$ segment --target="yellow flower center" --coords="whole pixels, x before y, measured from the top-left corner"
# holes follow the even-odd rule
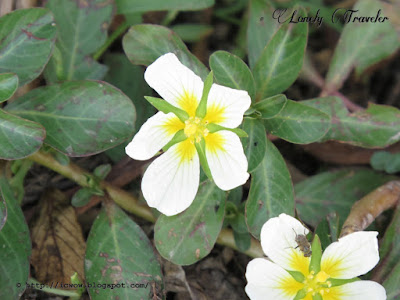
[[[323,271],[321,271],[317,274],[316,274],[312,271],[306,278],[303,283],[304,283],[304,287],[308,295],[314,296],[318,293],[322,296],[325,294],[329,294],[330,292],[330,287],[332,286],[331,282],[326,280],[330,278],[330,276]]]
[[[191,117],[185,121],[184,133],[188,138],[191,142],[192,144],[196,142],[196,143],[200,142],[202,137],[206,137],[209,133],[209,131],[206,127],[209,121],[205,121],[197,117]]]

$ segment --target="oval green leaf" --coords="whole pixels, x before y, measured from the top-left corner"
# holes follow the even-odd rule
[[[273,96],[258,102],[254,105],[252,107],[259,113],[261,118],[264,119],[268,119],[273,117],[280,113],[285,105],[287,100],[286,96],[282,94],[278,94],[278,95]]]
[[[373,190],[387,182],[395,178],[392,176],[386,176],[381,173],[375,172],[371,170],[364,170],[343,170],[332,172],[325,172],[311,177],[295,185],[296,203],[296,208],[301,219],[306,223],[316,227],[321,220],[330,213],[335,213],[340,216],[347,216],[353,203]],[[343,223],[344,217],[339,220]]]
[[[3,73],[5,74],[0,74],[0,103],[9,99],[15,92],[18,87],[18,76],[12,73]]]
[[[375,268],[372,274],[372,280],[382,283],[386,290],[388,300],[396,300],[400,294],[400,288],[398,284],[398,280],[400,277],[400,260],[399,262],[400,254],[400,236],[398,233],[400,230],[400,208],[398,205],[392,217],[392,219],[384,234],[383,238],[380,243],[379,253],[381,258],[383,258]]]
[[[146,120],[155,114],[156,110],[144,98],[145,95],[151,95],[152,91],[145,81],[144,78],[144,72],[143,67],[131,64],[124,53],[108,53],[104,58],[105,63],[109,69],[104,79],[106,81],[118,88],[131,99],[136,109],[136,121],[134,133],[139,130]],[[120,161],[122,158],[126,157],[125,148],[129,141],[127,141],[105,152],[114,162]]]
[[[250,70],[246,64],[238,57],[225,51],[217,51],[210,56],[210,67],[214,74],[215,79],[217,83],[234,89],[247,91],[252,100],[254,100],[255,92],[255,85],[253,76]]]
[[[86,282],[92,286],[88,286],[90,298],[94,300],[117,299],[158,299],[157,296],[162,295],[163,287],[161,268],[149,239],[138,225],[134,222],[117,206],[112,203],[107,203],[93,224],[87,242],[87,246],[85,258],[85,272]],[[114,289],[111,288],[114,283]]]
[[[53,17],[51,13],[48,9],[38,8],[31,8],[29,9],[17,10],[0,18],[0,73],[11,72],[17,74],[19,79],[19,85],[21,86],[31,81],[39,76],[48,61],[53,48],[56,35],[56,29]]]
[[[136,115],[134,107],[130,99],[119,90],[105,82],[95,81],[72,81],[39,88],[32,91],[17,99],[6,107],[7,110],[25,118],[38,122],[46,128],[47,135],[44,142],[70,156],[83,156],[96,154],[121,143],[132,135]]]
[[[41,146],[46,135],[44,128],[39,124],[16,116],[8,113],[1,109],[0,110],[0,159],[5,159],[9,160],[14,159],[20,159],[29,156],[38,150]]]
[[[290,175],[284,160],[280,153],[273,143],[267,140],[265,155],[263,161],[255,170],[252,174],[250,189],[248,198],[246,204],[246,220],[250,233],[254,236],[259,239],[262,226],[269,219],[283,213],[290,215],[294,215],[294,202],[293,187]]]
[[[320,140],[329,131],[331,119],[329,115],[317,109],[291,100],[287,100],[286,104],[279,114],[272,118],[264,120],[264,124],[267,130],[272,134],[293,143],[306,144]]]
[[[282,92],[288,88],[296,79],[302,67],[305,50],[307,42],[307,36],[308,30],[307,23],[289,24],[285,23],[278,30],[264,49],[254,68],[253,73],[256,85],[256,100],[258,101],[264,98],[272,96]],[[301,8],[301,14],[305,15],[305,11]]]
[[[195,263],[209,254],[213,247],[221,230],[225,211],[225,202],[226,194],[210,181],[202,183],[195,199],[191,206],[185,211],[177,215],[169,217],[162,215],[159,217],[155,225],[155,244],[161,256],[174,263],[180,265],[189,265]]]
[[[156,59],[164,54],[172,52],[177,56],[181,63],[189,68],[204,80],[209,73],[207,69],[194,55],[190,53],[186,46],[182,41],[177,34],[165,27],[156,25],[144,24],[132,26],[128,33],[123,37],[123,48],[129,60],[134,64],[148,65],[154,62]]]
[[[0,173],[0,186],[1,198],[6,202],[7,208],[7,219],[0,233],[0,264],[1,268],[0,285],[0,299],[19,299],[25,289],[29,273],[29,258],[31,254],[31,248],[30,233],[21,209],[4,175]]]
[[[201,40],[212,34],[213,30],[213,26],[204,24],[189,23],[185,23],[183,24],[179,24],[171,26],[171,30],[175,32],[184,42],[189,43],[199,42]]]
[[[247,43],[249,63],[250,67],[253,69],[265,47],[276,31],[277,31],[279,24],[272,16],[275,9],[273,6],[272,1],[266,0],[250,0],[248,27],[247,28]]]
[[[241,139],[243,144],[245,154],[247,158],[248,162],[248,172],[252,172],[261,162],[264,158],[265,153],[266,149],[266,133],[265,128],[260,120],[255,119],[245,118],[243,123],[242,128],[249,136]]]
[[[340,98],[334,97],[325,97],[302,101],[301,103],[318,109],[331,116],[331,126],[328,132],[321,141],[334,140],[367,148],[385,147],[400,141],[400,110],[395,107],[384,105],[378,105],[369,103],[368,108],[354,113],[350,113]]]
[[[48,65],[45,70],[45,77],[48,82],[53,83],[58,81],[71,80],[94,79],[102,79],[108,68],[91,58],[91,54],[104,44],[106,40],[108,27],[111,22],[114,6],[112,1],[102,0],[93,0],[89,2],[85,1],[66,0],[62,1],[54,0],[48,0],[45,5],[53,12],[58,29],[56,48],[52,57]]]
[[[327,90],[335,90],[339,89],[347,78],[354,67],[356,68],[356,73],[359,75],[368,67],[379,62],[394,53],[400,47],[399,39],[396,31],[390,21],[386,20],[386,22],[350,22],[345,25],[330,65],[326,80]],[[379,13],[383,19],[382,11],[383,7],[380,1],[370,0],[357,1],[353,9],[355,12],[352,17],[369,16],[375,16]],[[342,8],[336,15],[347,10]]]

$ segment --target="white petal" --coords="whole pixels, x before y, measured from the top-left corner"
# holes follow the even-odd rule
[[[246,278],[248,282],[245,288],[245,290],[250,299],[255,300],[275,299],[276,300],[292,300],[296,294],[298,290],[302,288],[302,285],[294,280],[289,273],[279,266],[263,258],[256,258],[249,262],[246,271]]]
[[[231,128],[235,128],[241,124],[243,120],[243,115],[245,111],[249,108],[251,103],[251,99],[247,92],[248,91],[237,90],[222,86],[217,84],[213,84],[209,93],[207,104],[207,114],[204,120],[226,127]]]
[[[147,68],[144,76],[147,83],[164,99],[171,104],[185,110],[193,117],[196,109],[201,98],[204,85],[200,77],[181,63],[173,53],[169,53],[160,57]]]
[[[275,217],[268,220],[263,226],[261,232],[261,244],[264,252],[271,260],[285,269],[290,270],[296,270],[306,274],[308,273],[310,257],[304,257],[304,253],[297,248],[296,235],[308,235],[309,230],[302,225],[300,221],[286,214],[282,214],[277,217]]]
[[[167,124],[172,123],[180,123],[179,119],[172,113],[166,114],[159,112],[147,120],[142,126],[131,142],[125,148],[126,153],[132,158],[138,160],[146,160],[152,157],[164,146],[170,141],[179,129],[179,126],[171,126],[167,127]],[[182,128],[185,126],[181,123]]]
[[[331,288],[332,294],[337,294],[337,297],[331,297],[331,298],[327,295],[322,298],[330,300],[338,299],[343,300],[369,300],[367,299],[376,300],[383,300],[387,299],[386,292],[383,286],[373,281],[358,281],[350,283],[344,285]]]
[[[370,232],[362,231],[350,234],[329,245],[325,250],[322,256],[321,263],[321,269],[333,278],[348,279],[354,278],[366,273],[369,271],[378,263],[379,259],[377,232]]]
[[[242,145],[238,136],[232,132],[224,130],[210,134],[206,136],[206,156],[213,179],[218,187],[223,190],[229,190],[244,184],[250,176],[247,172],[248,164]]]
[[[173,146],[165,153],[156,159],[147,169],[142,180],[142,189],[143,195],[149,206],[157,209],[162,213],[168,216],[177,214],[185,210],[193,201],[198,190],[200,173],[199,158],[193,144],[187,140]],[[184,148],[187,152],[182,152]]]

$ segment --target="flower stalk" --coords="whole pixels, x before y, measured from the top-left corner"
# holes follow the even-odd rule
[[[27,158],[32,161],[48,168],[58,173],[84,187],[89,187],[88,178],[92,177],[92,174],[72,163],[65,165],[60,164],[52,155],[41,151],[39,151]],[[133,214],[146,220],[154,223],[156,219],[153,215],[150,208],[143,204],[139,203],[138,199],[131,194],[105,181],[100,181],[99,186],[105,191],[107,191],[111,199],[117,204],[128,212]],[[232,230],[228,229],[222,229],[216,243],[239,251],[236,246]],[[252,238],[250,248],[243,253],[251,257],[263,257],[263,252],[260,243],[256,239]]]

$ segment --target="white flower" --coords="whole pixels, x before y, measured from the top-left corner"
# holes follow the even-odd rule
[[[200,116],[197,110],[202,97],[204,84],[201,79],[179,61],[174,54],[169,53],[160,57],[148,67],[145,73],[145,80],[165,101],[174,107],[174,111],[169,113],[160,112],[148,119],[126,148],[126,153],[135,160],[146,160],[154,156],[172,140],[175,141],[179,135],[178,142],[169,147],[166,152],[156,159],[147,169],[142,180],[142,189],[143,195],[149,206],[156,208],[165,215],[175,215],[186,209],[193,201],[198,190],[200,173],[200,160],[204,169],[209,172],[218,187],[224,190],[229,190],[245,183],[249,176],[247,172],[248,164],[239,137],[232,130],[242,123],[244,112],[250,107],[251,99],[246,91],[236,90],[216,84],[212,85],[208,95],[205,116]],[[175,116],[175,110],[182,113]]]
[[[379,260],[377,232],[355,232],[342,238],[328,246],[320,258],[320,268],[318,272],[310,271],[310,264],[313,254],[306,258],[295,240],[296,236],[308,234],[308,230],[297,220],[290,216],[282,214],[278,217],[269,219],[262,228],[261,235],[261,244],[264,252],[271,261],[264,258],[257,258],[249,262],[246,272],[247,284],[245,291],[252,300],[266,299],[285,300],[302,299],[311,300],[315,299],[332,300],[386,300],[386,290],[378,283],[371,281],[363,281],[343,282],[346,279],[351,279],[366,273],[376,265]],[[290,273],[300,275],[296,280]],[[343,285],[339,285],[341,278]]]

